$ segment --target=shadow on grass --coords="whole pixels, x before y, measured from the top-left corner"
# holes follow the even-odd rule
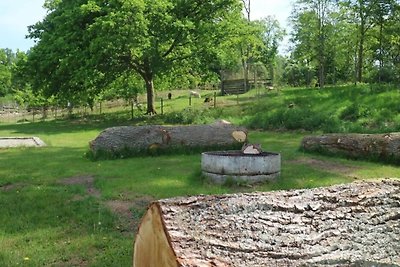
[[[51,134],[70,133],[91,130],[102,130],[108,127],[117,126],[127,125],[131,125],[133,122],[126,119],[120,119],[110,116],[104,117],[102,116],[98,117],[92,116],[88,118],[83,118],[67,120],[63,120],[59,119],[55,120],[43,121],[31,123],[15,124],[0,124],[0,131],[6,131],[13,132],[17,134],[35,135],[42,134]]]
[[[81,174],[90,173],[94,167],[93,163],[84,157],[85,148],[72,148],[50,147],[45,147],[41,148],[22,148],[4,149],[0,150],[0,157],[4,158],[0,162],[0,185],[8,183],[25,182],[39,184],[54,180],[61,177],[68,177]]]
[[[0,226],[0,231],[9,234],[20,234],[44,228],[55,227],[59,227],[71,230],[79,229],[79,231],[92,232],[96,231],[94,226],[98,225],[100,218],[102,229],[111,229],[113,224],[113,218],[110,212],[101,205],[98,200],[90,197],[74,200],[74,196],[78,193],[77,188],[58,185],[41,185],[27,185],[22,188],[17,188],[5,191],[0,194],[0,201],[2,204],[0,208],[0,216],[2,223]]]

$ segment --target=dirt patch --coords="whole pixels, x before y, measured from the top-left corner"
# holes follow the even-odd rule
[[[122,217],[129,218],[131,217],[131,213],[130,208],[131,210],[132,203],[131,201],[121,200],[111,200],[106,202],[106,206],[112,211],[118,215]]]
[[[101,201],[102,205],[105,205],[112,212],[116,215],[118,219],[117,228],[120,232],[127,235],[131,235],[136,232],[141,219],[150,203],[154,201],[155,199],[149,196],[140,196],[128,197],[121,193],[121,199],[113,200]],[[87,195],[97,197],[95,198],[100,198],[101,192],[94,187],[94,183],[95,179],[91,176],[77,176],[64,179],[59,181],[60,184],[65,185],[80,185],[85,187]],[[72,199],[72,201],[79,201],[83,200],[88,196],[76,195]]]
[[[53,265],[55,266],[62,267],[68,267],[72,266],[81,267],[89,266],[89,264],[87,260],[78,258],[72,258],[67,261],[63,262],[57,262]]]
[[[81,185],[85,187],[88,195],[98,198],[101,196],[101,192],[94,187],[94,177],[90,176],[77,176],[75,177],[67,178],[60,181],[61,184],[66,185]]]
[[[326,161],[310,158],[301,158],[296,160],[290,161],[291,163],[308,165],[316,169],[322,170],[334,173],[338,173],[347,176],[354,178],[354,177],[353,173],[359,169],[359,168],[352,166],[345,165],[328,161]]]
[[[93,185],[94,181],[94,177],[90,176],[75,176],[77,177],[72,177],[61,180],[60,183],[66,185]]]
[[[119,220],[117,228],[120,232],[129,235],[135,233],[139,225],[141,219],[150,203],[154,201],[154,198],[147,196],[143,196],[130,200],[110,200],[105,202],[105,204],[113,213],[117,215]]]
[[[26,184],[20,183],[13,183],[15,184],[9,183],[11,184],[0,185],[0,190],[4,192],[8,192],[13,190],[17,190],[22,188],[27,185]]]

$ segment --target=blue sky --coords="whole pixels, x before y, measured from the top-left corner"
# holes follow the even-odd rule
[[[27,27],[43,19],[47,12],[42,7],[44,3],[44,0],[0,0],[0,48],[9,48],[14,51],[18,50],[26,51],[35,44],[29,39],[24,38],[28,34]],[[280,22],[282,26],[284,26],[290,13],[291,9],[290,3],[293,2],[290,0],[251,0],[251,19],[257,19],[271,15],[276,17]]]

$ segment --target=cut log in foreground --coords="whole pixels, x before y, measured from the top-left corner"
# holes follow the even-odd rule
[[[400,133],[391,133],[389,134],[330,134],[319,136],[307,136],[302,141],[302,148],[307,151],[312,151],[327,152],[333,154],[339,154],[348,156],[354,158],[361,158],[399,162],[400,164]]]
[[[230,148],[236,146],[240,146],[247,141],[247,129],[224,123],[217,123],[210,125],[171,126],[150,125],[152,126],[126,126],[109,128],[100,133],[97,138],[90,142],[90,149],[94,155],[100,152],[107,152],[113,154],[123,153],[127,151],[138,152],[142,152],[155,149],[182,148],[208,148],[212,147],[225,148]]]
[[[133,266],[138,267],[161,266],[165,267],[176,266],[323,266],[400,266],[400,181],[386,180],[381,182],[367,182],[313,189],[215,196],[202,196],[161,200],[152,204],[143,218],[137,234],[134,249]]]

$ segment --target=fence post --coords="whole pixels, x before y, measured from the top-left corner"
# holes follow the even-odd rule
[[[217,94],[218,93],[214,92],[214,108],[216,108],[216,100]]]
[[[163,98],[161,98],[161,115],[163,115]]]
[[[134,101],[132,98],[130,102],[131,102],[131,120],[133,120],[134,114],[134,110],[133,112],[134,108]]]
[[[191,99],[192,100],[191,96],[189,96],[189,105],[190,107],[192,103]]]

